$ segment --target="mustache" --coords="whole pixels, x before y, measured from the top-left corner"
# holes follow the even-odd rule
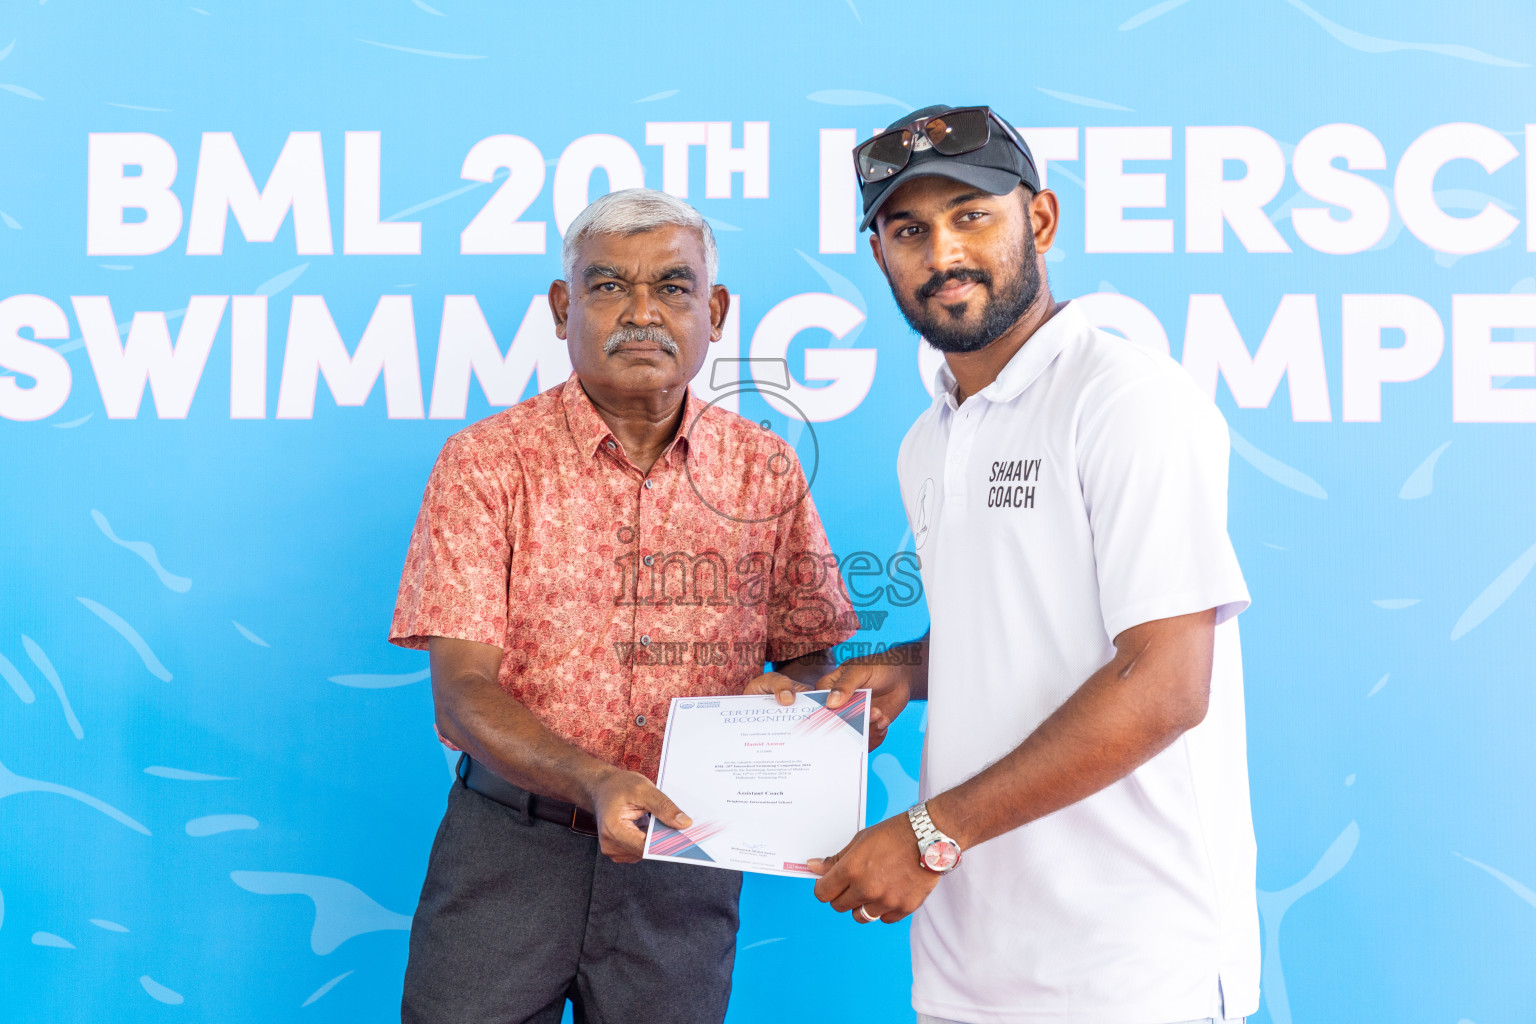
[[[603,351],[605,355],[610,355],[626,344],[638,344],[645,343],[654,344],[667,354],[675,356],[678,352],[678,346],[669,332],[663,327],[622,327],[613,331],[605,341]]]
[[[990,288],[993,282],[991,274],[983,270],[970,268],[953,268],[941,273],[937,272],[926,282],[916,289],[915,295],[921,302],[931,298],[950,281],[972,281]]]

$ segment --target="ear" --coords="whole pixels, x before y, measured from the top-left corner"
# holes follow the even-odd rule
[[[883,251],[878,230],[871,232],[869,242],[873,258],[884,275],[889,277],[883,257]]]
[[[723,336],[724,327],[730,304],[730,297],[728,287],[717,284],[711,287],[709,299],[709,306],[711,326],[711,342],[719,341]]]
[[[557,279],[551,283],[548,295],[549,306],[555,323],[555,329],[557,337],[562,340],[567,340],[567,332],[566,328],[571,297],[569,287],[565,281]]]
[[[1027,212],[1033,232],[1037,252],[1043,254],[1052,247],[1059,225],[1059,207],[1057,198],[1052,190],[1044,189],[1034,195],[1027,208]]]

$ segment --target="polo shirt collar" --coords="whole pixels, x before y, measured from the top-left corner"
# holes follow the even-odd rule
[[[596,409],[582,386],[578,374],[573,371],[563,388],[561,398],[573,440],[579,452],[588,457],[594,457],[603,451],[609,441],[613,441],[615,455],[621,450],[613,433]],[[690,387],[687,392],[681,425],[676,435],[661,454],[658,461],[670,463],[672,452],[677,449],[692,462],[700,461],[697,449],[716,435],[712,417],[699,418],[706,407]]]
[[[1023,393],[1070,343],[1090,329],[1086,316],[1075,302],[1069,301],[1031,335],[1003,368],[997,378],[975,395],[997,403],[1011,401]],[[934,392],[937,400],[958,409],[954,396],[956,381],[946,362],[941,362],[936,373]]]

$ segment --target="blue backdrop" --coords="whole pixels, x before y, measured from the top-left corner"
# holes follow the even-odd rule
[[[1264,948],[1264,1021],[1525,1022],[1536,1005],[1536,832],[1530,646],[1536,614],[1536,265],[1529,225],[1536,17],[1530,4],[1302,1],[932,5],[890,0],[654,7],[406,0],[362,4],[14,2],[0,12],[0,801],[0,1019],[22,1021],[387,1021],[396,1012],[408,927],[450,772],[432,731],[425,657],[384,643],[400,567],[428,468],[447,435],[501,405],[564,376],[536,299],[558,273],[559,228],[610,181],[683,190],[716,226],[724,281],[741,299],[730,355],[786,356],[810,429],[746,394],[741,409],[820,449],[814,493],[836,552],[889,558],[910,545],[893,472],[899,438],[927,401],[917,347],[854,228],[847,144],[925,102],[991,103],[1034,139],[1064,212],[1050,283],[1139,344],[1166,345],[1213,391],[1232,428],[1231,531],[1255,600],[1242,620]],[[902,1020],[909,1014],[906,926],[857,927],[821,907],[798,880],[752,877],[746,883],[731,1021]],[[914,796],[924,706],[914,704],[871,763],[871,817],[902,809]],[[927,611],[894,588],[867,605],[862,642],[894,642],[922,632]],[[473,296],[509,367],[482,358],[468,381],[474,317],[442,318],[447,296]]]

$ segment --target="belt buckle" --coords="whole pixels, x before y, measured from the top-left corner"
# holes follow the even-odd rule
[[[571,822],[568,827],[570,831],[579,835],[591,837],[598,837],[598,833],[596,829],[589,829],[578,827],[578,818],[582,808],[573,805]]]

